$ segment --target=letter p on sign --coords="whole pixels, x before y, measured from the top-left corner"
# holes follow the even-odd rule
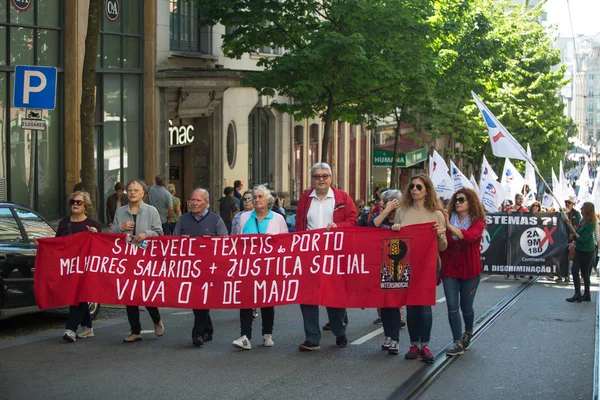
[[[30,66],[16,66],[15,70],[13,100],[13,106],[16,108],[26,108],[51,110],[55,109],[56,97],[57,71],[55,67]]]

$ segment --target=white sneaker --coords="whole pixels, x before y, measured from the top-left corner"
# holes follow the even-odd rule
[[[233,341],[232,343],[233,347],[246,350],[250,350],[251,349],[251,345],[250,341],[247,337],[246,335],[242,335],[239,339]]]
[[[264,334],[263,337],[263,346],[266,347],[272,347],[274,346],[274,342],[272,339],[272,334]]]
[[[390,346],[388,349],[388,353],[392,355],[398,355],[399,353],[399,344],[397,341],[391,340]]]
[[[65,331],[63,337],[64,340],[68,342],[76,342],[76,333],[73,331],[68,329],[66,330]]]
[[[80,331],[76,333],[77,338],[89,338],[95,336],[93,330],[93,328],[83,326]]]
[[[391,345],[392,341],[391,337],[385,337],[383,344],[381,345],[381,349],[384,350],[389,350],[389,349]]]

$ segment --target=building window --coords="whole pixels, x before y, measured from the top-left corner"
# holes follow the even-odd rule
[[[588,104],[588,111],[593,112],[594,110],[594,104],[593,100],[590,100]]]
[[[212,27],[208,26],[200,26],[201,15],[196,1],[188,0],[170,0],[170,49],[175,51],[196,52],[207,54],[212,54]]]
[[[593,126],[594,124],[594,119],[593,114],[589,113],[591,114],[588,114],[588,118],[587,125],[589,126]]]
[[[237,138],[235,126],[233,122],[230,122],[227,130],[226,145],[227,161],[230,169],[233,169],[235,165],[237,148]]]
[[[590,96],[594,96],[594,88],[595,87],[591,86],[588,89],[588,95]]]
[[[269,117],[263,107],[254,109],[249,116],[249,127],[248,138],[249,148],[248,152],[249,170],[249,188],[259,184],[266,184],[270,183],[269,157]]]
[[[63,170],[61,146],[62,138],[62,120],[63,112],[61,90],[63,86],[62,49],[61,35],[63,2],[54,0],[42,0],[32,1],[26,10],[20,11],[14,6],[12,1],[2,0],[0,4],[0,198],[32,207],[47,218],[59,217],[63,212]],[[47,129],[43,131],[21,130],[21,122],[25,115],[25,109],[11,108],[15,65],[40,65],[57,67],[58,75],[56,109],[42,111],[42,117],[47,123]]]
[[[143,1],[139,0],[121,1],[121,16],[114,22],[103,15],[101,29],[99,54],[97,68],[95,128],[95,136],[96,142],[95,151],[99,197],[98,217],[101,222],[105,219],[105,201],[114,191],[115,183],[141,177],[142,165],[142,153],[143,119],[141,114],[143,109],[143,38],[140,18],[143,14]]]

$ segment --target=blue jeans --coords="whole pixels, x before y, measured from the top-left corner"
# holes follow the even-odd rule
[[[399,341],[400,323],[401,319],[400,312],[400,308],[396,307],[397,308],[381,308],[381,319],[384,331],[384,336],[390,338],[395,341]]]
[[[443,286],[445,294],[448,311],[448,318],[452,333],[454,343],[462,343],[462,325],[459,313],[459,301],[465,325],[465,332],[473,333],[474,313],[473,305],[476,292],[480,279],[480,275],[474,279],[467,280],[447,277],[443,277]]]
[[[428,345],[432,327],[432,310],[431,306],[406,306],[407,316],[407,324],[411,345]]]
[[[320,344],[321,334],[321,328],[319,322],[319,306],[313,305],[307,305],[301,304],[300,306],[303,317],[305,336],[306,334],[306,341],[310,341],[315,344]],[[346,324],[344,321],[346,314],[346,308],[338,308],[326,307],[329,319],[329,323],[333,334],[338,338],[345,336],[346,330]]]
[[[82,302],[75,306],[70,306],[69,311],[68,320],[66,325],[66,329],[73,330],[71,331],[76,332],[79,325],[87,327],[92,328],[92,323],[89,306],[89,302]]]

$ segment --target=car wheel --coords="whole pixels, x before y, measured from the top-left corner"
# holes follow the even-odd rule
[[[90,302],[88,302],[90,311],[91,319],[94,320],[96,319],[99,313],[101,307],[100,303]]]

